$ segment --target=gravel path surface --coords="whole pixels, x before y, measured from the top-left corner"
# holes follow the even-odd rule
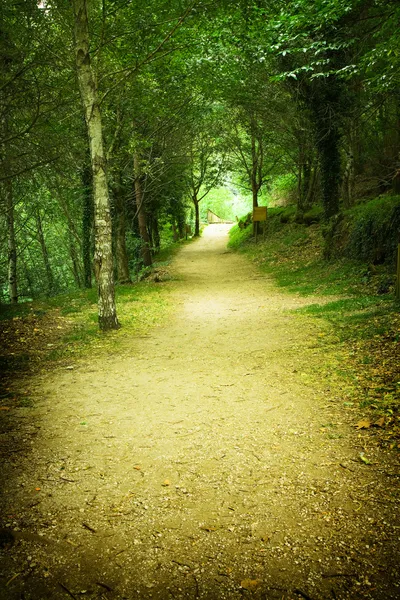
[[[242,256],[226,251],[227,226],[209,226],[200,240],[182,248],[174,262],[169,289],[176,308],[166,324],[151,331],[147,338],[135,338],[117,354],[75,364],[75,368],[42,375],[33,381],[35,407],[20,411],[18,431],[4,431],[2,435],[22,439],[30,453],[15,453],[3,470],[0,599],[84,598],[131,599],[225,599],[248,598],[273,599],[394,599],[400,597],[398,552],[400,531],[395,493],[399,472],[395,454],[382,451],[370,443],[368,433],[354,431],[354,413],[345,406],[348,383],[339,376],[340,356],[334,345],[319,343],[333,334],[328,324],[289,311],[320,300],[283,294]]]

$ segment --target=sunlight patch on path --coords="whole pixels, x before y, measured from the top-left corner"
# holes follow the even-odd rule
[[[254,598],[292,598],[296,588],[313,598],[335,597],[349,600],[362,591],[362,598],[395,598],[393,579],[378,583],[383,594],[371,596],[366,578],[379,580],[379,566],[390,554],[394,538],[389,526],[394,516],[382,506],[378,517],[373,497],[365,500],[365,489],[370,486],[383,496],[384,484],[358,460],[358,444],[342,406],[345,383],[333,378],[331,367],[337,360],[331,349],[321,349],[314,342],[324,324],[286,311],[313,301],[282,294],[244,258],[226,251],[228,226],[209,226],[199,240],[182,248],[173,265],[175,280],[169,284],[177,311],[146,339],[132,338],[129,355],[114,355],[77,365],[73,371],[60,371],[37,381],[35,419],[41,428],[28,463],[22,461],[10,482],[14,511],[17,504],[30,528],[49,521],[48,536],[73,543],[74,556],[64,550],[38,549],[34,559],[49,568],[76,593],[100,579],[116,592],[114,598],[203,598],[207,600],[241,598],[252,580]],[[34,582],[52,590],[52,598],[62,597],[38,571]],[[32,489],[40,481],[40,502],[31,509]],[[12,600],[21,592],[17,579],[9,594]],[[371,519],[383,536],[370,536]],[[82,523],[96,530],[92,534]]]

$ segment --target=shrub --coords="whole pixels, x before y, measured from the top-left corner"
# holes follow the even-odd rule
[[[326,257],[344,256],[372,264],[395,263],[397,246],[400,241],[400,196],[381,196],[354,207],[345,212],[330,223],[326,231]]]
[[[229,232],[229,238],[228,247],[233,249],[237,249],[245,243],[251,237],[252,233],[252,222],[244,228],[240,228],[239,225],[235,225]]]

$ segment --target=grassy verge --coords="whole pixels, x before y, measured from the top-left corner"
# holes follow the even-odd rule
[[[245,254],[265,272],[269,274],[282,289],[303,296],[325,296],[327,301],[313,303],[297,311],[310,317],[328,320],[332,324],[336,338],[341,345],[341,354],[346,360],[342,368],[354,385],[354,400],[364,410],[384,414],[388,425],[383,438],[387,444],[399,448],[400,420],[399,416],[400,398],[400,306],[395,302],[393,290],[394,280],[393,268],[385,265],[376,266],[344,258],[327,262],[322,259],[323,240],[320,225],[313,225],[308,227],[281,219],[282,208],[276,213],[271,209],[265,238],[256,245],[251,235],[251,226],[241,230],[236,225],[230,232],[230,247]]]
[[[2,341],[2,347],[0,351],[0,371],[4,377],[0,397],[7,397],[9,385],[16,376],[34,373],[42,369],[47,369],[58,364],[67,365],[72,361],[79,358],[124,350],[124,346],[134,336],[146,336],[152,328],[163,322],[172,307],[169,301],[166,281],[170,278],[168,270],[172,258],[182,244],[175,243],[164,249],[158,256],[152,270],[143,274],[145,278],[137,283],[116,286],[116,300],[118,317],[122,327],[117,331],[111,331],[106,334],[99,332],[97,321],[97,290],[94,288],[86,290],[76,290],[46,299],[41,299],[14,306],[0,306],[0,334]]]

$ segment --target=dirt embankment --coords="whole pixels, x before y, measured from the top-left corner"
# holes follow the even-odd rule
[[[174,263],[174,280],[167,283],[177,308],[170,320],[145,338],[134,338],[117,354],[78,363],[73,368],[38,377],[29,384],[35,407],[20,407],[17,414],[7,414],[2,435],[8,440],[8,461],[2,472],[2,526],[17,533],[14,540],[3,533],[0,597],[9,599],[68,598],[151,599],[230,598],[398,599],[398,558],[399,535],[394,488],[399,472],[392,455],[373,445],[367,432],[354,431],[355,414],[346,406],[347,384],[338,373],[340,358],[330,345],[322,346],[316,340],[330,335],[329,326],[287,311],[316,300],[283,295],[245,259],[226,251],[226,226],[210,226],[201,239],[183,249]]]

